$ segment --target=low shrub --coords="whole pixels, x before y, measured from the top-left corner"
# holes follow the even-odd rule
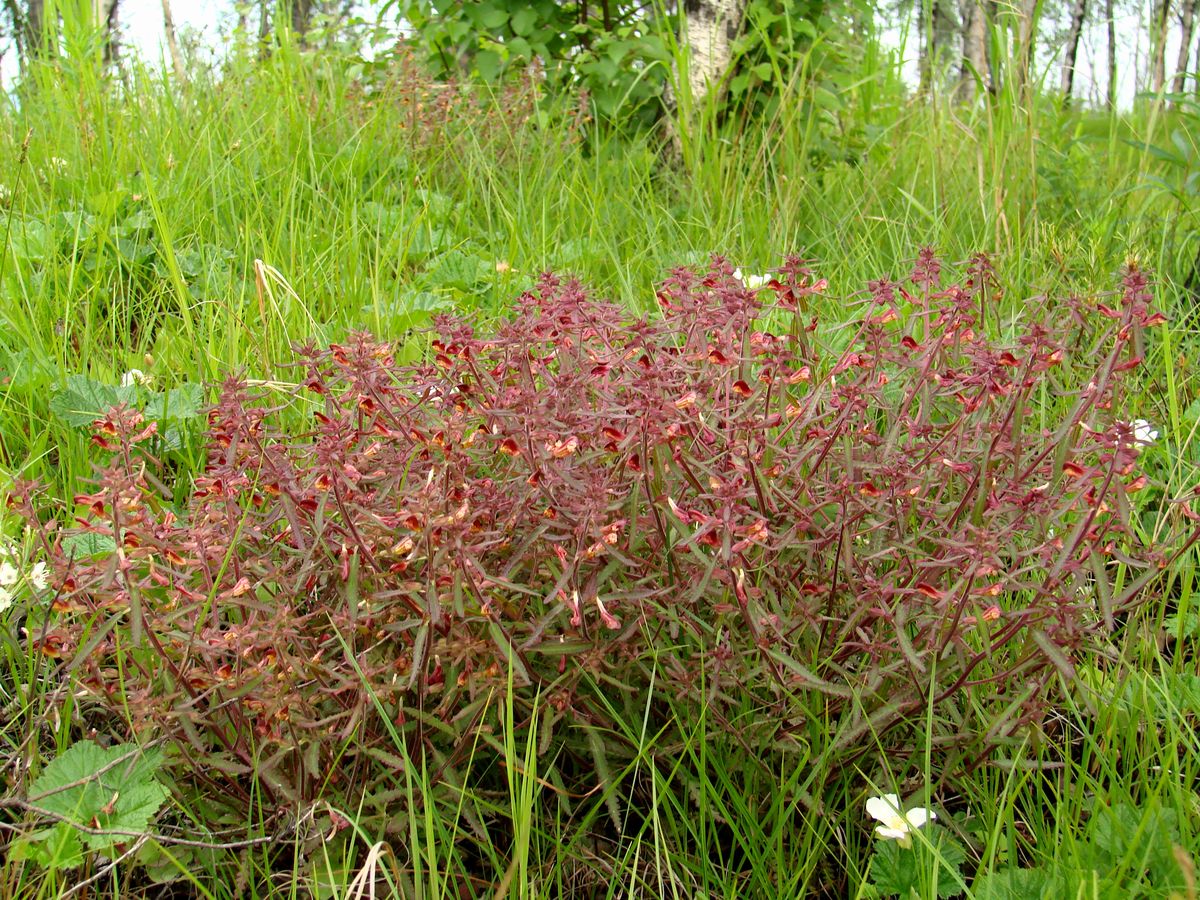
[[[1148,477],[1137,470],[1143,440],[1124,413],[1147,327],[1157,324],[1143,274],[1131,268],[1117,297],[1031,302],[1013,341],[987,336],[995,288],[986,258],[972,259],[958,284],[942,284],[941,264],[925,251],[907,283],[873,282],[853,325],[820,330],[808,304],[826,285],[793,257],[759,289],[748,288],[719,257],[704,274],[679,268],[659,288],[660,315],[634,320],[622,307],[590,298],[578,283],[546,274],[493,335],[480,336],[462,319],[439,318],[427,364],[397,364],[392,347],[359,333],[340,346],[302,349],[298,383],[279,395],[231,377],[209,417],[208,465],[185,508],[173,508],[146,447],[153,430],[135,410],[116,408],[95,424],[95,444],[110,456],[94,493],[75,498],[76,524],[42,531],[58,590],[45,616],[31,609],[26,633],[42,653],[57,658],[123,737],[166,739],[185,778],[219,813],[305,809],[324,797],[402,829],[403,768],[424,759],[435,779],[464,784],[463,764],[492,745],[510,684],[518,720],[538,716],[542,774],[568,806],[629,759],[621,719],[641,723],[667,747],[703,712],[710,735],[746,749],[746,765],[772,767],[782,753],[826,771],[911,754],[925,733],[955,766],[970,766],[1043,719],[1080,658],[1100,648],[1195,530],[1149,545],[1129,528],[1129,509]],[[30,484],[15,499],[32,522],[44,508]],[[1182,501],[1175,523],[1196,517]]]

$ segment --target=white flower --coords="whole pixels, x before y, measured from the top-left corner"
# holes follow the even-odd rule
[[[2,613],[8,609],[12,604],[12,593],[6,588],[0,586],[0,613]]]
[[[50,168],[56,173],[61,175],[67,170],[67,163],[64,159],[57,157],[51,157],[48,162]]]
[[[923,808],[915,808],[901,813],[898,794],[887,794],[880,797],[872,797],[867,800],[866,809],[868,814],[882,823],[875,828],[878,836],[884,839],[895,840],[904,848],[910,848],[912,844],[911,832],[925,825],[928,821],[936,819],[936,815],[931,810]]]
[[[0,586],[5,588],[10,587],[16,584],[19,577],[19,570],[9,562],[0,562]]]
[[[772,280],[772,276],[765,274],[760,275],[744,274],[740,268],[734,270],[733,277],[742,282],[746,288],[753,290],[760,289],[764,287]]]
[[[46,562],[38,562],[33,566],[28,575],[28,579],[30,583],[36,590],[41,591],[46,589],[49,583],[49,572]]]
[[[1144,446],[1148,446],[1154,443],[1159,437],[1159,432],[1151,426],[1147,420],[1141,419],[1137,419],[1131,423],[1134,433],[1135,442],[1139,445]]]
[[[0,183],[0,206],[7,206],[12,198],[11,190],[4,184]]]
[[[122,376],[120,384],[121,388],[127,388],[136,385],[143,385],[147,386],[152,382],[152,377],[138,369],[131,369]]]

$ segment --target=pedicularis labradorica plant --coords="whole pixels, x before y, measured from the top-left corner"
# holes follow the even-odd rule
[[[40,524],[58,588],[48,612],[31,610],[25,632],[41,651],[56,658],[128,737],[163,738],[213,804],[302,807],[333,792],[364,812],[394,817],[399,744],[446,780],[494,736],[510,677],[518,713],[540,715],[541,771],[570,805],[625,757],[613,711],[627,705],[667,747],[688,709],[747,752],[745,764],[770,766],[773,753],[816,767],[806,748],[835,734],[821,771],[913,754],[916,735],[930,733],[937,767],[971,767],[1002,745],[1034,733],[1081,660],[1098,650],[1172,558],[1197,538],[1187,501],[1178,502],[1178,533],[1148,546],[1126,524],[1148,477],[1138,470],[1140,443],[1124,410],[1148,328],[1158,324],[1142,273],[1130,268],[1118,296],[1031,304],[1011,340],[987,335],[995,288],[986,258],[970,260],[959,283],[943,283],[940,263],[926,251],[906,282],[876,281],[859,299],[851,326],[819,328],[807,303],[827,285],[793,257],[760,290],[746,288],[720,258],[703,274],[679,268],[658,289],[659,314],[641,319],[549,274],[518,300],[513,319],[485,337],[463,319],[439,318],[427,364],[399,365],[394,347],[360,333],[329,349],[303,348],[294,390],[267,395],[232,377],[209,415],[208,464],[185,508],[173,508],[149,451],[154,426],[124,407],[95,422],[95,444],[110,456],[92,494],[75,498],[74,524],[61,530]],[[15,495],[35,526],[46,510],[28,484]]]

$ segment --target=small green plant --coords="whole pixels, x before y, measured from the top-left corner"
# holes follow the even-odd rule
[[[51,762],[31,785],[23,804],[41,827],[16,839],[8,851],[14,860],[28,860],[53,871],[79,867],[89,852],[111,857],[120,855],[144,839],[150,824],[167,799],[168,790],[156,777],[164,757],[159,749],[146,750],[132,743],[104,748],[89,740],[77,742]]]
[[[593,5],[553,0],[404,0],[398,10],[417,33],[417,43],[440,74],[448,76],[473,75],[491,83],[536,64],[551,84],[551,95],[567,90],[583,90],[601,116],[652,123],[658,114],[670,56],[654,16],[646,13],[655,5],[615,1]]]
[[[870,861],[871,885],[879,897],[922,898],[947,898],[962,895],[962,868],[966,860],[966,854],[961,845],[947,829],[935,825],[929,827],[925,839],[915,841],[913,846],[906,848],[899,841],[881,840],[876,842]]]
[[[1098,802],[1093,808],[1083,839],[1075,849],[1075,864],[1087,877],[1089,897],[1156,897],[1181,896],[1188,883],[1174,849],[1180,840],[1177,811],[1151,803],[1140,809],[1127,804],[1107,805]],[[1025,900],[1029,898],[1052,898],[1064,896],[1070,882],[1064,870],[1047,866],[1024,868],[1012,866],[982,875],[972,887],[976,900]]]
[[[203,388],[199,384],[189,383],[164,391],[152,390],[150,377],[137,369],[126,372],[118,386],[106,383],[85,375],[68,375],[64,385],[52,398],[49,405],[52,413],[67,425],[86,430],[110,408],[121,404],[140,411],[146,420],[153,423],[165,449],[177,449],[183,444],[189,424],[202,420],[202,408],[205,400]]]

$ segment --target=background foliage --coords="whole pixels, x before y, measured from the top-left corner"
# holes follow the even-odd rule
[[[366,24],[272,16],[263,32],[248,18],[221,60],[166,73],[113,59],[104,22],[54,14],[45,44],[0,112],[0,455],[5,491],[29,518],[5,514],[0,682],[4,896],[57,896],[72,889],[151,896],[165,880],[196,896],[349,895],[369,883],[405,896],[989,896],[1187,892],[1195,855],[1197,622],[1189,498],[1196,482],[1196,104],[1188,78],[1119,111],[1070,104],[1020,51],[1023,19],[1015,7],[989,24],[989,81],[961,91],[958,46],[929,40],[963,22],[913,20],[931,75],[918,88],[880,39],[882,20],[857,7],[750,4],[724,92],[688,107],[672,11],[591,5],[511,5],[476,22],[487,4],[411,8],[417,39],[369,59],[358,52]],[[1010,580],[964,613],[949,658],[930,639],[953,589],[928,573],[972,546]],[[939,816],[908,848],[873,839],[865,797],[893,792]],[[523,543],[471,517],[493,500],[519,517]],[[324,717],[337,751],[314,758],[300,728]],[[785,389],[762,381],[768,344],[795,373]],[[1038,640],[1026,610],[1053,611],[1065,640]],[[655,348],[656,366],[615,358],[633,335]],[[800,564],[833,590],[793,597]],[[418,527],[392,520],[421,501],[437,506]],[[911,488],[942,497],[933,512],[906,507]],[[384,485],[371,482],[373,445],[388,458]],[[1133,420],[1148,419],[1159,439],[1138,445]],[[827,498],[782,511],[809,484]],[[804,434],[777,435],[807,402]],[[502,586],[482,590],[472,559]],[[759,475],[727,478],[736,457]],[[366,403],[363,378],[389,395]],[[800,248],[814,273],[783,259]]]

